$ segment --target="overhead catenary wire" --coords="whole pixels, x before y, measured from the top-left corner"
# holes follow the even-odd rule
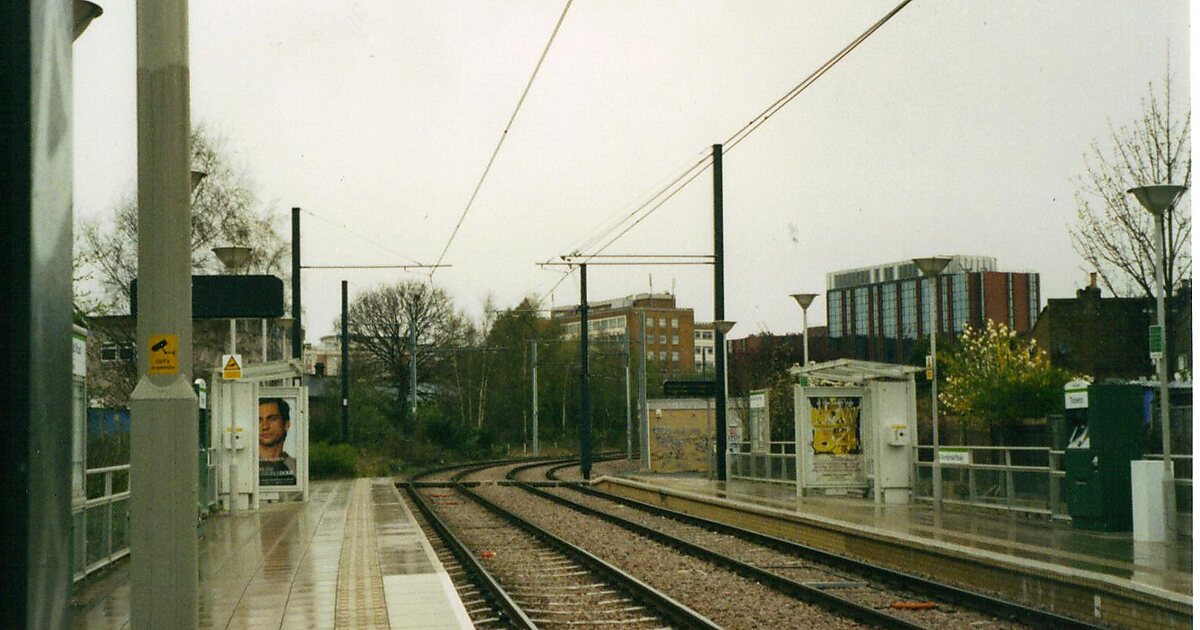
[[[357,232],[351,229],[347,225],[337,223],[332,220],[317,214],[306,208],[302,208],[301,212],[344,231],[349,234],[363,241],[371,244],[384,250],[397,255],[417,265],[423,265],[418,261],[396,250]]]
[[[453,242],[484,183],[532,86],[564,21],[573,0],[567,0],[526,85],[508,121],[505,126],[480,178],[475,186],[461,215],[429,275],[431,282],[433,277]]]
[[[727,138],[722,144],[724,154],[728,152],[814,83],[889,21],[913,0],[904,0],[864,31],[791,89]],[[707,154],[660,189],[645,202],[623,217],[621,221],[604,233],[588,241],[586,247],[600,241],[619,228],[616,235],[610,238],[593,253],[601,253],[652,214],[708,169],[712,163],[712,154]],[[576,249],[571,254],[580,256],[580,250]]]

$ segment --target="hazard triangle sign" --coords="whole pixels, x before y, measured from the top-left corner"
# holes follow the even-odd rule
[[[222,356],[221,364],[222,378],[228,380],[237,380],[242,378],[242,358],[240,354],[227,354]]]

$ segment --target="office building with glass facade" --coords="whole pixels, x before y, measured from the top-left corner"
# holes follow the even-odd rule
[[[826,304],[830,352],[832,356],[886,362],[919,364],[925,359],[914,355],[918,348],[918,340],[924,339],[935,327],[943,337],[957,335],[967,324],[976,329],[989,320],[1000,322],[1019,332],[1031,331],[1040,309],[1039,274],[1032,272],[1005,272],[997,270],[995,258],[982,256],[953,256],[944,271],[935,278],[924,278],[912,260],[827,273]]]

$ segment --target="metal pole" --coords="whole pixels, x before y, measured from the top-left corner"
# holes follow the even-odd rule
[[[581,418],[579,430],[580,434],[580,455],[581,475],[584,480],[589,480],[591,468],[590,381],[588,358],[589,333],[588,328],[587,275],[587,264],[581,264],[580,287],[580,331],[581,337],[580,346],[581,368]]]
[[[340,375],[342,399],[341,411],[342,429],[342,443],[349,443],[349,409],[348,405],[349,399],[349,343],[348,294],[348,281],[342,280],[341,285],[341,341],[340,345],[341,355]]]
[[[531,352],[531,386],[532,408],[532,452],[535,457],[540,455],[539,436],[538,397],[537,375],[538,371],[537,346],[537,340],[530,340]]]
[[[409,321],[409,339],[410,361],[409,387],[410,389],[410,417],[415,418],[417,407],[417,395],[416,391],[417,387],[417,334],[415,316],[410,316]]]
[[[301,266],[300,249],[301,245],[300,232],[300,207],[292,207],[292,275],[291,279],[292,293],[292,358],[301,359],[303,350],[303,334],[301,322]]]
[[[236,333],[236,319],[231,318],[229,321],[229,354],[237,354]]]
[[[267,331],[268,327],[267,322],[265,318],[261,320],[261,334],[262,348],[261,359],[263,363],[267,362],[268,352],[268,336]]]
[[[723,218],[722,148],[720,144],[713,144],[713,192],[714,274],[714,321],[724,320],[724,281]],[[724,483],[727,479],[725,453],[727,449],[727,408],[725,384],[725,335],[714,327],[715,346],[721,350],[716,353],[716,410],[717,480]]]
[[[807,307],[802,308],[802,315],[804,336],[803,357],[803,365],[807,366],[809,362],[809,328],[807,322]]]
[[[645,470],[649,470],[650,460],[649,435],[650,437],[647,392],[646,349],[646,323],[645,310],[639,311],[641,338],[641,347],[639,353],[639,398],[640,420],[640,451],[641,467]]]
[[[932,479],[934,502],[938,509],[942,508],[943,495],[941,469],[939,458],[939,433],[938,410],[937,377],[937,355],[936,351],[937,329],[936,319],[937,315],[937,308],[931,308],[930,351],[931,355],[932,377],[931,388],[932,396],[931,407],[933,452]]]
[[[1171,448],[1171,434],[1169,388],[1169,357],[1166,352],[1168,345],[1166,341],[1166,320],[1165,297],[1167,290],[1165,282],[1165,247],[1163,235],[1163,212],[1155,213],[1157,262],[1155,266],[1158,289],[1156,298],[1157,306],[1157,322],[1163,337],[1163,355],[1158,361],[1160,421],[1162,427],[1163,479],[1164,522],[1167,542],[1176,541],[1176,506]]]
[[[5,208],[0,213],[0,241],[4,244],[5,260],[0,278],[0,295],[4,295],[4,314],[0,318],[0,344],[8,369],[0,385],[0,421],[5,431],[0,447],[0,476],[6,488],[4,514],[0,521],[0,592],[5,600],[4,625],[15,628],[57,628],[71,626],[71,573],[72,345],[69,333],[72,329],[72,97],[71,40],[73,15],[71,2],[6,2],[0,10],[0,32],[4,32],[4,49],[0,56],[4,85],[0,119],[5,149],[0,155],[0,188]]]
[[[632,431],[630,383],[630,353],[631,347],[628,332],[625,336],[625,383],[626,405],[626,426],[627,448],[627,460],[633,460],[632,447]]]
[[[188,0],[166,0],[136,3],[138,146],[138,298],[137,336],[139,381],[131,397],[132,423],[130,471],[131,625],[136,628],[196,628],[198,620],[198,563],[196,529],[198,406],[191,379],[192,359],[190,197],[188,26]]]

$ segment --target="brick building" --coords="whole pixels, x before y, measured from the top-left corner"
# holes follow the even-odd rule
[[[692,309],[677,307],[675,295],[668,293],[644,293],[603,301],[589,302],[589,337],[600,339],[621,339],[628,337],[636,350],[642,339],[641,319],[644,314],[646,325],[646,343],[644,349],[648,363],[655,369],[668,374],[690,374],[696,371],[694,314]],[[565,339],[578,338],[580,331],[578,305],[555,307],[550,317],[561,324]]]
[[[931,310],[936,317],[936,327],[940,335],[957,335],[966,324],[979,329],[989,320],[1002,323],[1019,332],[1031,331],[1040,309],[1040,281],[1038,273],[998,271],[993,257],[956,255],[937,278],[924,278],[911,260],[828,273],[826,301],[830,356],[894,363],[920,363],[920,357],[913,356],[918,342],[930,333]]]
[[[1089,375],[1099,381],[1109,378],[1155,377],[1155,368],[1149,357],[1148,327],[1157,321],[1156,300],[1144,297],[1134,298],[1103,297],[1093,278],[1091,285],[1077,291],[1075,299],[1049,299],[1033,330],[1032,336],[1049,355],[1052,364],[1076,374]],[[1191,289],[1185,288],[1180,290],[1171,303],[1169,324],[1178,367],[1184,369],[1190,368],[1192,355],[1191,334]]]

